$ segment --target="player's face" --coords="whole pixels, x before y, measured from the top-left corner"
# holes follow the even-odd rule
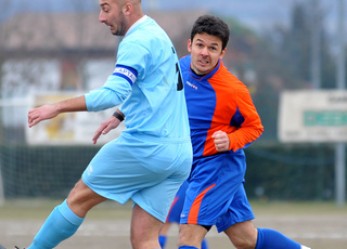
[[[201,34],[196,34],[192,40],[188,40],[188,50],[191,54],[191,66],[193,70],[196,74],[203,75],[207,74],[213,70],[218,63],[219,59],[223,58],[226,50],[222,50],[222,41],[218,37],[206,34],[205,32]]]
[[[124,1],[120,0],[99,0],[100,7],[99,20],[100,22],[105,24],[106,25],[110,28],[111,33],[117,36],[124,36],[126,32],[128,27],[126,19],[122,9],[124,5]]]

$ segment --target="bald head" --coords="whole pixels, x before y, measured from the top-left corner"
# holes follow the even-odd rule
[[[110,28],[112,34],[119,36],[124,36],[129,28],[138,20],[143,16],[141,4],[141,0],[99,0],[100,8],[101,8],[99,16],[99,20]]]
[[[130,3],[134,5],[141,5],[141,0],[112,0],[110,1],[120,5],[123,5],[128,2],[129,3]]]

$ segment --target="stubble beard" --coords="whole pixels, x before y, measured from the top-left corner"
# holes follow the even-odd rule
[[[126,21],[123,14],[121,13],[119,13],[120,18],[118,19],[120,20],[116,31],[112,33],[114,34],[112,35],[119,36],[124,36],[126,34],[127,30],[127,26]]]

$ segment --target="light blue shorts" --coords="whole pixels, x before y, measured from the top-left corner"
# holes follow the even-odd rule
[[[190,139],[183,141],[163,141],[160,143],[158,138],[154,139],[142,136],[141,138],[122,133],[120,137],[104,145],[94,157],[82,175],[83,182],[98,194],[104,197],[118,202],[122,204],[126,203],[130,199],[151,215],[165,223],[165,221],[168,211],[176,193],[180,186],[189,175],[192,163],[192,148]]]

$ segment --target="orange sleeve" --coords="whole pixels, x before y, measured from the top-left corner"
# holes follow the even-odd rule
[[[241,126],[241,127],[232,132],[228,134],[229,140],[230,142],[229,149],[235,151],[242,148],[246,145],[256,140],[263,133],[264,129],[259,116],[251,98],[251,96],[246,86],[241,83],[238,87],[237,91],[234,96],[234,100],[236,103],[244,119],[244,121]]]

